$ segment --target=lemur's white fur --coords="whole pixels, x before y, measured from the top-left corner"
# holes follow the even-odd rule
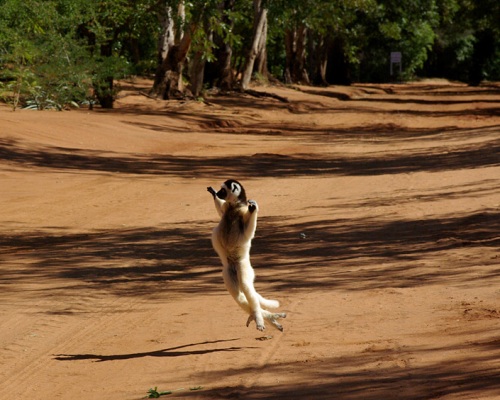
[[[250,254],[251,242],[255,233],[257,222],[258,206],[256,202],[252,200],[247,201],[243,186],[236,180],[228,180],[221,185],[221,189],[217,192],[211,187],[206,188],[213,196],[216,210],[221,218],[218,226],[214,228],[212,235],[212,244],[220,258],[223,266],[223,275],[225,286],[235,300],[249,315],[247,326],[255,320],[257,329],[261,331],[265,329],[264,320],[268,321],[276,328],[283,332],[283,328],[276,319],[287,317],[285,313],[273,313],[263,308],[279,308],[279,301],[265,299],[255,290],[254,285],[255,274],[250,262]]]

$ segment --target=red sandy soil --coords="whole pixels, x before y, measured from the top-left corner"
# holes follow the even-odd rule
[[[142,399],[150,388],[175,391],[164,398],[217,399],[500,399],[500,85],[474,87],[433,80],[411,84],[316,88],[255,87],[257,91],[273,93],[289,100],[240,94],[208,97],[207,101],[162,102],[144,96],[150,81],[125,82],[115,110],[29,111],[0,106],[0,399]],[[238,178],[260,206],[259,223],[251,252],[259,292],[281,302],[280,310],[288,313],[282,334],[269,325],[264,333],[245,325],[247,318],[223,287],[219,261],[210,245],[211,230],[219,221],[207,186],[219,187],[226,178]]]

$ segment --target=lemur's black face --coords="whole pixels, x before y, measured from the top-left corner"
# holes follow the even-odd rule
[[[231,179],[226,181],[222,184],[221,188],[217,193],[217,197],[230,203],[236,204],[241,203],[246,204],[247,201],[245,192],[241,184],[237,181]]]
[[[222,188],[218,191],[216,195],[217,195],[217,197],[224,200],[227,196],[227,191],[224,187]]]

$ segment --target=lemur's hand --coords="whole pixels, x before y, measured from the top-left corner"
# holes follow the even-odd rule
[[[257,210],[258,210],[258,206],[256,201],[252,200],[248,200],[248,209],[250,213],[252,213]]]
[[[215,198],[217,191],[216,193],[215,189],[212,188],[214,187],[207,187],[207,191],[212,194],[213,197]]]

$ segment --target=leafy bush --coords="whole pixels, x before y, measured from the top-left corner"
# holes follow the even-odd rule
[[[0,93],[3,99],[10,102],[14,108],[23,107],[42,109],[51,108],[62,109],[68,106],[92,102],[106,98],[107,105],[111,107],[116,94],[113,84],[113,80],[124,77],[128,73],[130,64],[120,32],[124,31],[123,26],[131,23],[129,18],[140,18],[128,2],[85,2],[81,0],[0,0]],[[129,39],[131,34],[127,32]]]

